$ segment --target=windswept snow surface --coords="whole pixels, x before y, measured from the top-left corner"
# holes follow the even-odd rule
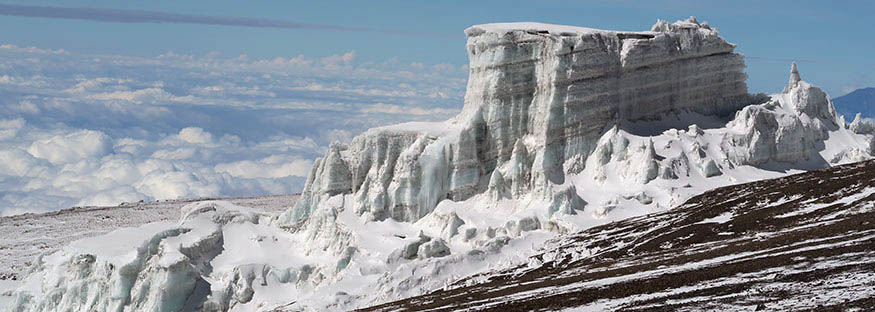
[[[712,29],[692,18],[671,24],[659,22],[646,35],[609,32],[553,33],[516,29],[509,40],[488,29],[469,34],[469,53],[473,63],[465,107],[458,117],[443,123],[411,123],[368,130],[349,145],[332,144],[324,158],[316,161],[296,206],[275,219],[227,202],[194,203],[185,207],[181,221],[147,238],[132,236],[125,239],[140,249],[126,257],[100,256],[101,251],[70,247],[41,259],[15,295],[18,310],[103,310],[123,306],[133,310],[174,311],[190,307],[231,311],[348,310],[426,293],[478,272],[520,263],[537,268],[543,260],[528,258],[550,238],[645,214],[663,212],[708,189],[872,158],[873,133],[852,130],[838,115],[823,91],[802,80],[794,64],[787,89],[776,95],[747,96],[741,56]],[[628,72],[620,80],[604,75],[603,61]],[[648,87],[649,75],[675,77]],[[581,58],[588,48],[604,54],[605,58]],[[511,66],[512,61],[530,58],[534,67]],[[617,97],[588,96],[591,87]],[[691,79],[708,81],[703,89],[692,85]],[[537,53],[525,47],[533,42],[545,51]],[[668,58],[674,66],[650,66]],[[518,86],[526,96],[511,96]],[[628,86],[615,88],[605,80]],[[173,294],[160,289],[172,285]]]
[[[50,254],[80,239],[94,237],[98,237],[98,242],[102,242],[100,235],[122,228],[136,227],[152,222],[174,222],[180,219],[180,208],[192,202],[204,201],[200,200],[174,200],[155,202],[131,203],[113,207],[80,207],[41,214],[26,214],[0,218],[0,303],[11,298],[11,294],[4,294],[13,286],[19,284],[21,279],[25,277],[29,267],[40,254]],[[233,203],[270,214],[276,214],[292,206],[299,195],[280,195],[248,198],[228,199]],[[130,246],[122,246],[119,248],[130,248]]]

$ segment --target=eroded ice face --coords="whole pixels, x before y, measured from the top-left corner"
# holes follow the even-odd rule
[[[772,177],[872,156],[860,146],[871,141],[871,135],[854,133],[845,128],[820,90],[798,80],[783,93],[764,98],[746,96],[742,59],[708,27],[693,20],[658,25],[645,36],[619,36],[617,32],[585,31],[572,35],[502,30],[503,36],[484,30],[468,39],[473,64],[463,112],[447,122],[407,124],[370,129],[347,145],[335,143],[310,171],[300,202],[278,218],[267,221],[227,204],[187,208],[198,212],[175,228],[192,230],[164,240],[169,251],[148,256],[169,269],[148,270],[137,281],[164,279],[173,265],[211,285],[205,301],[218,307],[246,311],[282,305],[287,308],[344,310],[425,292],[491,267],[529,261],[525,258],[546,240],[560,234],[673,207],[695,194],[714,187]],[[37,271],[27,281],[41,286],[41,276],[72,266],[75,253]],[[57,302],[33,299],[22,307],[49,306]],[[38,287],[19,292],[37,299]],[[273,258],[272,248],[281,248],[283,257]],[[697,77],[697,84],[686,83],[685,76]],[[741,93],[748,102],[735,102]],[[218,242],[216,232],[229,239]],[[736,114],[720,117],[728,109]]]

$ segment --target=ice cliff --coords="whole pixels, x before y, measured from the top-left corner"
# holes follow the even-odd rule
[[[788,88],[773,96],[747,94],[743,57],[710,26],[692,19],[669,24],[660,20],[650,31],[624,32],[531,23],[487,24],[467,28],[470,75],[462,113],[446,123],[409,123],[368,130],[347,144],[333,143],[324,157],[315,162],[298,204],[274,219],[222,202],[187,207],[182,222],[118,232],[135,250],[83,242],[41,259],[17,294],[16,311],[231,310],[344,310],[430,291],[454,280],[508,262],[521,261],[547,238],[611,221],[668,209],[706,189],[870,158],[875,147],[872,125],[857,120],[847,125],[822,90],[804,81],[793,63]]]
[[[349,146],[333,145],[324,159],[316,163],[304,191],[304,199],[285,218],[286,223],[304,219],[316,208],[323,197],[346,193],[356,194],[355,210],[373,220],[391,219],[413,222],[428,214],[443,199],[461,201],[487,190],[491,178],[512,184],[511,199],[532,193],[549,197],[551,185],[562,185],[567,174],[579,172],[606,128],[622,121],[655,120],[668,113],[691,112],[706,114],[729,114],[752,101],[746,89],[743,56],[732,52],[736,47],[717,35],[717,30],[692,19],[671,24],[661,21],[645,32],[621,32],[534,23],[487,24],[470,27],[465,32],[468,36],[467,49],[470,62],[470,74],[462,113],[451,121],[435,124],[410,124],[374,129],[356,138]]]

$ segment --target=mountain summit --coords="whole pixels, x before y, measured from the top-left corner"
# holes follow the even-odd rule
[[[466,29],[470,72],[463,111],[451,120],[434,123],[410,123],[370,129],[347,144],[333,143],[324,157],[315,162],[299,202],[276,218],[222,201],[194,203],[185,207],[179,224],[153,224],[78,243],[39,259],[16,294],[17,311],[65,310],[89,311],[128,310],[175,311],[188,309],[249,311],[262,310],[346,310],[421,294],[495,266],[525,261],[544,242],[557,236],[632,217],[667,210],[708,189],[872,158],[875,143],[871,129],[857,126],[854,131],[839,118],[825,91],[802,80],[794,64],[788,88],[773,96],[747,94],[744,58],[708,24],[692,18],[672,23],[658,21],[649,31],[625,32],[535,23],[480,24]]]
[[[875,88],[870,87],[856,90],[843,96],[832,99],[836,106],[837,111],[846,117],[846,119],[853,119],[856,114],[860,113],[862,118],[875,118]]]

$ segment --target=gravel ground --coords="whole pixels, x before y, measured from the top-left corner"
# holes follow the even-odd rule
[[[445,311],[468,310],[517,311],[871,311],[875,303],[875,160],[775,179],[719,188],[692,198],[683,205],[666,212],[623,220],[558,238],[546,244],[542,252],[519,265],[466,278],[433,293],[365,309],[379,311]]]

